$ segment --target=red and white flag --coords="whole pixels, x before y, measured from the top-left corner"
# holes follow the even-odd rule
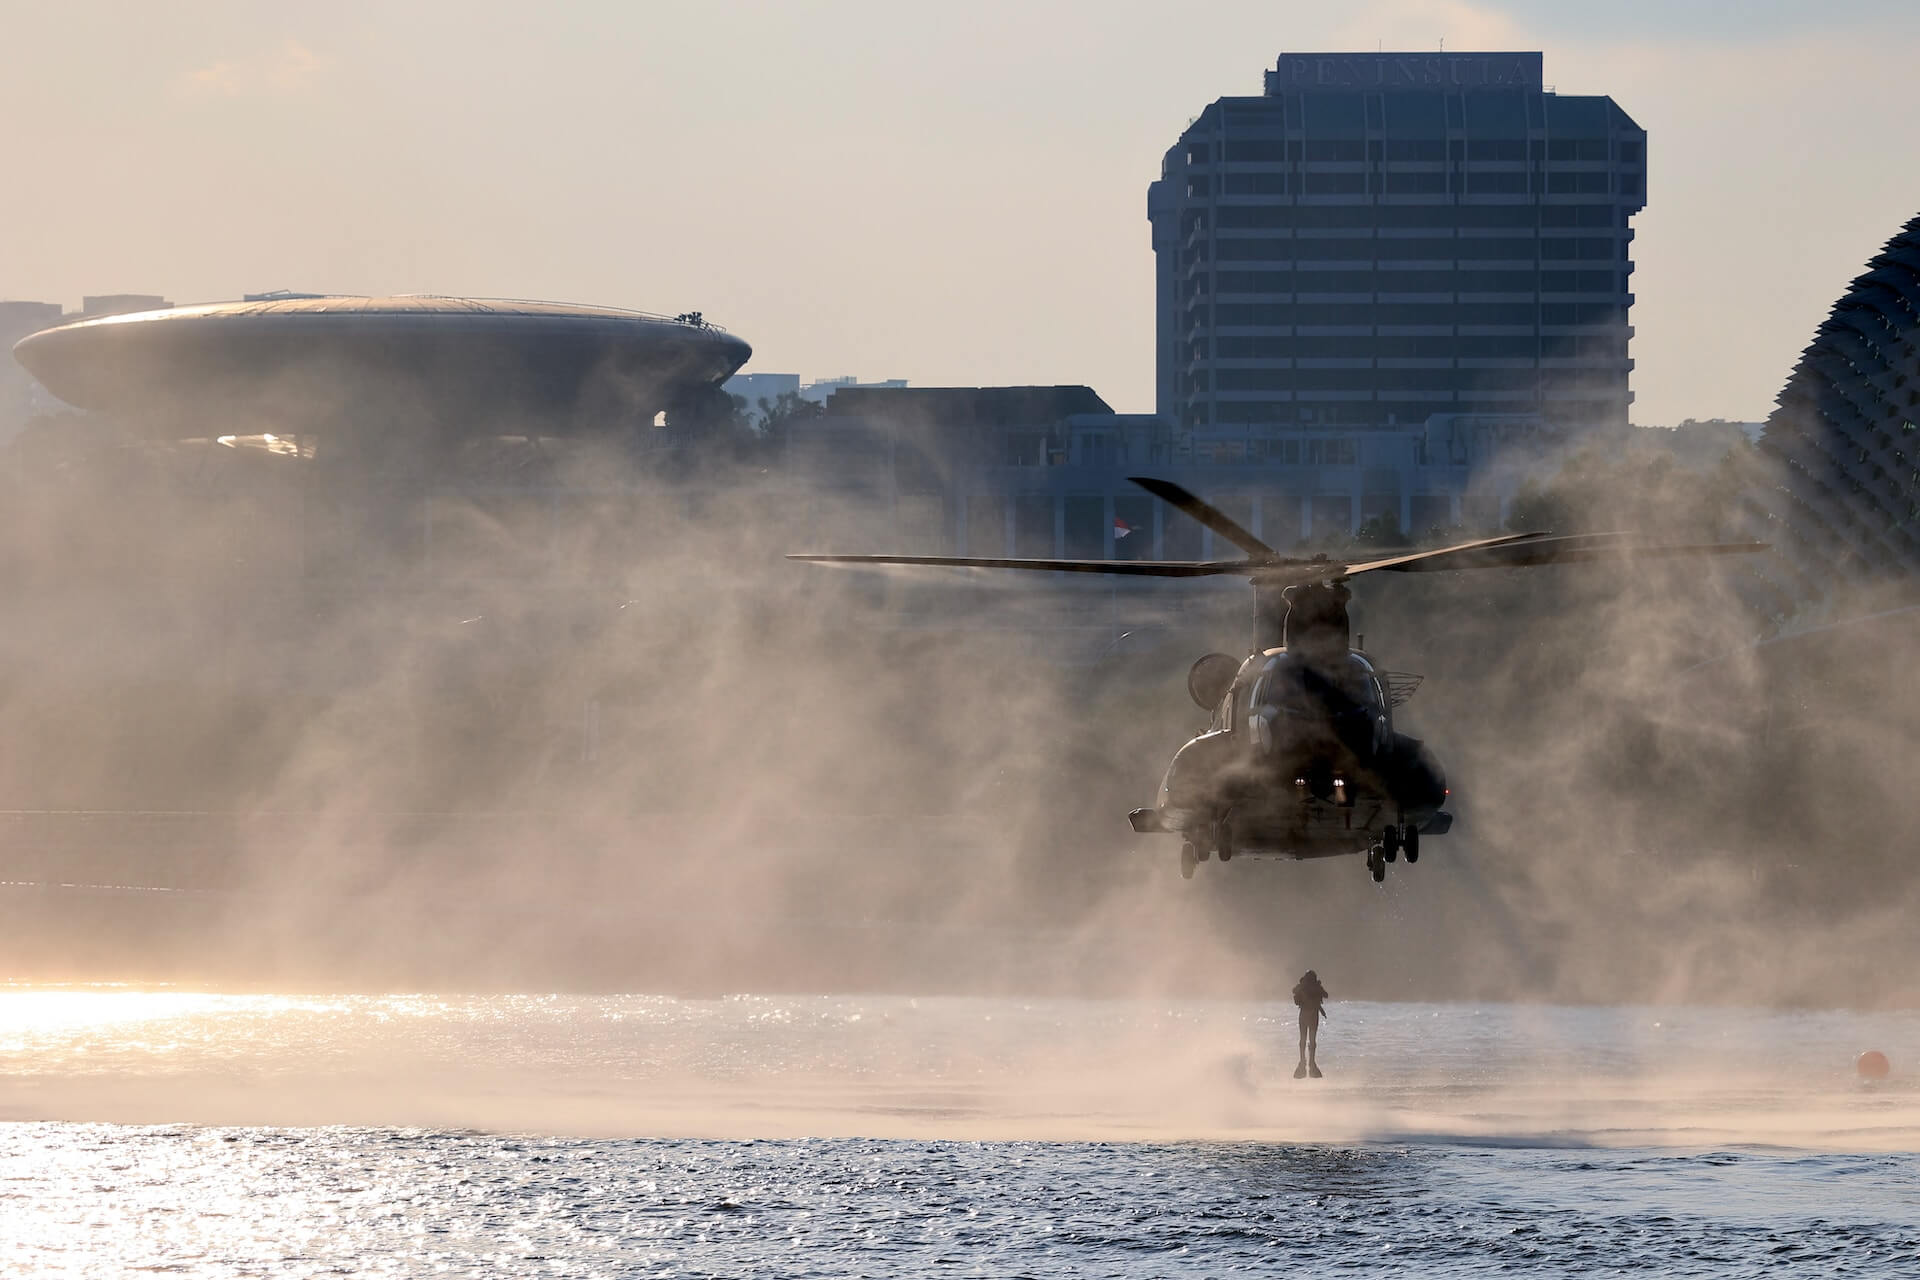
[[[1134,530],[1123,520],[1116,516],[1113,522],[1113,535],[1116,540],[1127,536]]]

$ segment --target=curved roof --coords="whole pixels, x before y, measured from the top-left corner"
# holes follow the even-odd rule
[[[75,321],[72,327],[208,316],[456,316],[543,317],[577,320],[648,321],[689,326],[724,334],[720,326],[624,308],[534,300],[424,295],[378,296],[344,295],[286,295],[235,302],[209,303]]]
[[[1853,282],[1820,325],[1778,397],[1760,440],[1759,452],[1772,468],[1758,477],[1746,497],[1760,535],[1775,544],[1765,606],[1778,617],[1816,609],[1837,591],[1888,581],[1911,581],[1920,571],[1920,348],[1920,216],[1909,220]]]
[[[77,321],[28,336],[14,347],[15,357],[53,393],[76,406],[112,412],[155,434],[198,434],[240,419],[305,431],[412,428],[471,433],[501,429],[558,433],[644,417],[708,393],[749,358],[748,344],[695,316],[671,318],[628,310],[547,302],[427,296],[349,297],[282,298],[202,305]]]

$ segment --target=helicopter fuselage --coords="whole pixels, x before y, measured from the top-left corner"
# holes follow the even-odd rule
[[[1156,806],[1129,815],[1136,831],[1179,833],[1197,858],[1246,856],[1303,859],[1360,853],[1379,858],[1404,847],[1416,858],[1420,833],[1443,834],[1452,821],[1443,809],[1448,793],[1443,773],[1420,741],[1394,730],[1388,684],[1365,653],[1342,646],[1336,651],[1292,652],[1281,646],[1248,656],[1213,706],[1209,728],[1180,748],[1166,772]]]

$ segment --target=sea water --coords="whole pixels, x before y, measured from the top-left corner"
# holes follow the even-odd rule
[[[297,995],[14,988],[0,996],[0,1270],[23,1275],[305,1276],[310,1275],[1212,1275],[1237,1270],[1410,1275],[1615,1272],[1738,1277],[1786,1264],[1823,1274],[1920,1275],[1920,1015],[1731,1009],[1333,1003],[1321,1033],[1322,1080],[1297,1080],[1293,1009],[1256,1003],[756,996],[691,1001],[657,996]],[[1868,1046],[1893,1059],[1889,1081],[1862,1083],[1852,1062]]]

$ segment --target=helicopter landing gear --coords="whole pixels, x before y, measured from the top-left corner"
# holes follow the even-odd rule
[[[1380,846],[1385,862],[1393,862],[1397,860],[1401,845],[1400,832],[1397,826],[1389,825],[1382,833]]]
[[[1406,861],[1410,864],[1417,863],[1419,855],[1419,829],[1409,823],[1404,830],[1403,845]]]
[[[1376,884],[1384,882],[1386,875],[1386,859],[1383,848],[1376,844],[1367,854],[1367,865],[1372,878]]]
[[[1217,822],[1215,830],[1215,842],[1219,861],[1223,863],[1230,862],[1236,851],[1233,828],[1229,818],[1223,817]]]
[[[1183,841],[1180,851],[1180,869],[1182,877],[1189,880],[1193,878],[1199,857],[1194,844],[1190,841]]]

